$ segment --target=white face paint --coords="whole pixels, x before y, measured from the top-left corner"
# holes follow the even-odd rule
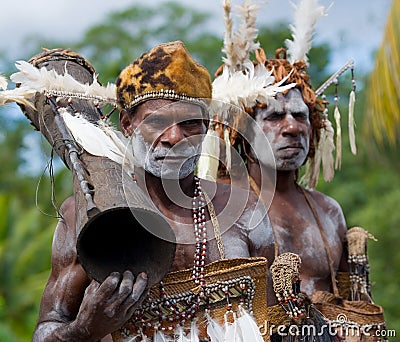
[[[309,110],[303,99],[299,89],[291,89],[286,95],[278,94],[275,98],[270,100],[267,108],[257,108],[255,118],[257,123],[262,129],[264,133],[255,133],[252,145],[256,157],[259,161],[261,165],[271,168],[275,167],[279,171],[292,171],[297,169],[303,164],[307,157],[309,150],[310,136],[311,128],[309,118]],[[265,145],[265,137],[267,138],[271,146],[273,153],[273,159]]]
[[[146,142],[141,133],[137,128],[134,132],[132,144],[134,159],[136,165],[145,169],[146,171],[159,178],[170,179],[181,179],[187,177],[190,173],[194,172],[195,167],[200,156],[201,148],[201,144],[195,145],[191,144],[190,139],[185,139],[170,148],[158,146],[153,149],[150,143]]]

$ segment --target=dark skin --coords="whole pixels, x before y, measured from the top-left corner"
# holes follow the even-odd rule
[[[52,256],[52,270],[42,298],[38,322],[32,341],[111,341],[110,333],[117,330],[127,321],[146,295],[147,276],[143,273],[135,277],[128,270],[124,274],[112,273],[102,284],[90,279],[78,261],[76,252],[75,213],[75,202],[73,198],[68,198],[61,207],[62,218],[57,225],[53,241]],[[184,269],[193,267],[194,241],[191,201],[194,191],[194,177],[193,170],[184,178],[177,180],[167,180],[159,178],[139,167],[135,167],[135,175],[139,186],[146,190],[156,205],[169,221],[178,241],[175,258],[171,271]],[[205,121],[198,119],[202,115],[200,107],[192,104],[186,104],[174,111],[174,115],[167,111],[161,114],[167,123],[167,127],[142,124],[141,132],[146,141],[152,141],[154,147],[161,146],[170,149],[183,139],[206,132]],[[236,224],[224,229],[221,223],[222,235],[226,257],[246,257],[256,253],[249,241],[249,236]],[[150,100],[138,106],[134,116],[121,110],[120,118],[121,130],[129,136],[150,114],[173,101],[161,100]],[[210,194],[214,194],[212,201],[218,215],[226,206],[232,191],[229,186],[202,181],[202,188]],[[221,259],[219,254],[211,226],[207,225],[207,234],[211,239],[208,244],[206,263]],[[167,188],[175,189],[178,183],[184,195],[182,203],[177,204],[170,200],[172,194],[165,192]],[[255,196],[249,198],[243,190],[238,190],[241,197],[247,196],[246,207],[256,200]],[[194,137],[192,143],[200,143],[201,139]]]
[[[276,163],[274,166],[262,155],[249,163],[249,173],[260,188],[262,174],[266,176],[263,181],[267,183],[273,181],[267,176],[272,173],[264,172],[272,167],[276,167],[276,185],[274,194],[265,192],[260,195],[266,198],[273,198],[268,212],[273,227],[275,231],[279,253],[290,252],[298,254],[302,258],[301,275],[301,290],[309,295],[319,290],[332,291],[330,271],[327,255],[317,222],[303,192],[295,179],[298,168],[303,164],[308,152],[311,129],[308,108],[303,101],[299,90],[290,90],[287,95],[278,94],[275,100],[270,103],[266,108],[256,110],[256,120],[261,127],[272,148]],[[340,205],[333,199],[317,191],[311,190],[305,190],[316,211],[326,236],[333,261],[335,271],[347,271],[347,257],[345,247],[346,222]],[[261,254],[269,260],[274,260],[274,243],[268,243]],[[276,298],[271,286],[268,286],[268,305],[276,304]]]

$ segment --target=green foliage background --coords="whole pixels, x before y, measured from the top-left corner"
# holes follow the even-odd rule
[[[33,132],[27,121],[14,106],[0,108],[0,194],[0,341],[29,341],[35,326],[42,292],[50,271],[51,243],[56,221],[56,212],[51,203],[52,188],[47,171],[42,178],[36,195],[40,174],[27,172],[34,161],[44,167],[49,155],[49,146],[44,143],[38,132]],[[400,253],[396,253],[400,237],[400,211],[398,207],[400,196],[399,162],[396,157],[398,152],[384,146],[376,147],[370,136],[365,136],[357,129],[358,155],[350,155],[348,144],[344,141],[343,169],[337,172],[332,183],[320,182],[318,189],[333,197],[342,205],[349,227],[362,226],[374,235],[379,241],[370,243],[369,251],[375,301],[384,306],[389,329],[400,331],[400,320],[398,286],[400,275]],[[32,52],[26,54],[26,59],[39,52],[39,47],[69,47],[87,57],[95,67],[102,82],[114,81],[120,70],[153,45],[163,42],[178,39],[184,41],[191,53],[213,74],[221,63],[222,37],[218,37],[203,30],[214,18],[207,13],[201,13],[174,3],[164,3],[157,8],[138,6],[110,14],[106,20],[88,30],[80,42],[51,42],[38,39]],[[312,48],[310,55],[312,66],[309,71],[315,88],[329,76],[326,71],[330,50],[328,43]],[[271,58],[275,49],[281,47],[285,38],[289,37],[288,26],[283,24],[276,27],[260,27],[260,42]],[[69,171],[62,167],[57,167],[55,175],[55,193],[60,202],[72,193],[72,184]],[[359,90],[357,94],[356,113],[357,127],[362,127],[364,116],[368,75],[358,75]],[[342,100],[349,98],[350,79],[340,88]],[[0,53],[0,57],[10,68],[8,74],[14,71],[5,53]],[[37,154],[27,146],[32,143],[42,150]],[[345,103],[341,105],[342,117],[346,118],[347,107]],[[344,138],[347,121],[343,120]],[[22,157],[27,155],[27,150],[29,162]],[[18,118],[10,120],[10,116]]]

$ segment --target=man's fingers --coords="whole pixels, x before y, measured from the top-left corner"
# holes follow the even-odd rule
[[[142,273],[137,276],[135,284],[133,285],[133,289],[130,297],[125,301],[124,305],[126,308],[126,315],[129,319],[131,317],[133,313],[136,309],[143,301],[147,295],[148,291],[146,288],[147,288],[147,275],[144,273]]]
[[[114,292],[117,288],[120,282],[120,274],[117,272],[113,272],[107,277],[99,287],[97,292],[99,296],[103,299],[108,299]]]
[[[100,285],[96,280],[92,280],[90,284],[89,285],[85,290],[85,295],[90,294],[96,292],[96,291]]]
[[[133,274],[129,271],[125,271],[123,275],[123,278],[120,285],[119,290],[119,296],[124,297],[122,300],[124,300],[127,296],[131,294],[134,278]]]
[[[129,271],[125,271],[121,283],[120,283],[118,292],[115,292],[108,302],[108,304],[104,312],[106,316],[111,318],[119,312],[126,314],[129,309],[135,304],[140,297],[143,292],[146,288],[147,282],[147,276],[139,275],[136,280],[135,284],[133,284],[134,278],[133,274]]]
[[[147,275],[144,273],[140,273],[137,277],[135,283],[134,283],[131,295],[131,299],[136,302],[140,299],[142,295],[146,288],[147,284]]]

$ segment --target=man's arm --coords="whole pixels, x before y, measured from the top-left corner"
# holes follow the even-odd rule
[[[312,193],[315,197],[314,196],[314,200],[321,205],[322,209],[326,215],[328,215],[332,222],[335,228],[335,232],[331,232],[339,237],[342,249],[338,266],[337,271],[342,272],[348,272],[348,264],[347,257],[348,259],[347,244],[346,234],[347,232],[347,226],[343,211],[339,203],[334,199],[328,196],[317,191],[313,191]]]
[[[343,211],[340,205],[336,201],[337,205],[336,210],[337,210],[337,214],[338,220],[337,218],[338,233],[342,243],[342,252],[340,261],[338,269],[338,272],[347,272],[349,271],[348,260],[348,255],[347,240],[346,236],[347,230],[347,226]]]
[[[53,240],[52,253],[52,269],[50,277],[44,291],[40,308],[39,318],[33,338],[33,342],[60,341],[96,341],[118,329],[130,318],[143,296],[147,283],[147,278],[145,274],[140,274],[135,281],[131,272],[125,272],[122,277],[119,273],[113,273],[101,284],[89,278],[78,261],[75,245],[76,240],[75,225],[75,201],[71,198],[64,202],[61,208],[62,218],[57,225]]]

